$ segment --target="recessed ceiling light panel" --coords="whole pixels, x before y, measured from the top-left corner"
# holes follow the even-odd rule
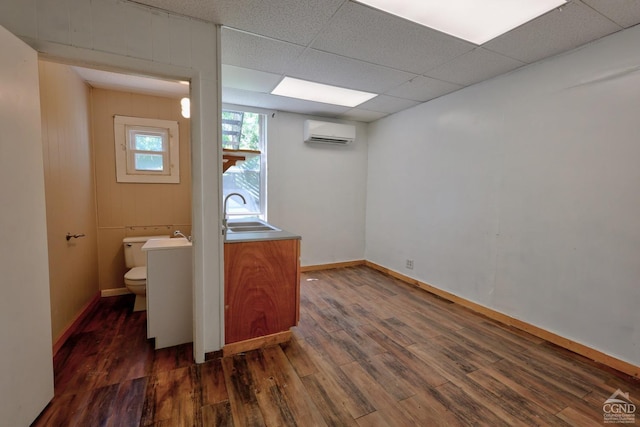
[[[358,0],[359,2],[428,27],[471,42],[480,45],[521,25],[545,13],[566,3],[566,0],[422,0]]]
[[[377,96],[377,94],[365,92],[312,82],[288,77],[284,78],[271,93],[271,94],[318,102],[349,107],[354,107]]]

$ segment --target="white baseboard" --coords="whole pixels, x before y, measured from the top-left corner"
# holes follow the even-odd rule
[[[101,297],[107,297],[123,295],[130,294],[131,292],[125,287],[120,287],[122,288],[117,288],[107,289],[101,290]]]

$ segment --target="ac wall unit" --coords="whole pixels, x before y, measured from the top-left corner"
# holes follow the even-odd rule
[[[351,125],[341,124],[310,120],[306,120],[304,123],[304,142],[309,143],[322,143],[329,144],[346,145],[351,143],[355,140],[356,132],[355,126]]]

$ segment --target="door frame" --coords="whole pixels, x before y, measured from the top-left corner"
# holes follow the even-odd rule
[[[224,344],[223,253],[223,242],[220,231],[220,218],[222,186],[221,179],[222,152],[220,142],[220,120],[206,119],[211,117],[219,118],[221,109],[220,62],[220,27],[215,25],[216,41],[215,67],[213,71],[205,66],[194,68],[145,60],[111,53],[39,40],[22,39],[37,50],[41,59],[71,65],[83,66],[128,74],[138,74],[153,77],[190,81],[191,120],[192,220],[193,252],[193,287],[192,291],[194,320],[193,351],[195,363],[204,363],[206,353],[220,350]]]

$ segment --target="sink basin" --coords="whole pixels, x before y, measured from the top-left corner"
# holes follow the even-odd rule
[[[260,232],[277,231],[281,230],[264,222],[253,220],[255,221],[235,221],[227,223],[227,231],[234,233],[251,232]]]
[[[246,226],[238,227],[234,226],[226,228],[230,232],[238,233],[245,232],[257,232],[276,231],[280,231],[280,230],[274,227],[263,225],[259,225],[261,226]]]
[[[266,226],[265,223],[258,221],[229,221],[228,223],[228,227],[241,227],[260,226]]]
[[[173,248],[178,247],[190,246],[193,244],[185,238],[158,238],[156,239],[149,239],[142,248],[143,251],[149,250]]]

